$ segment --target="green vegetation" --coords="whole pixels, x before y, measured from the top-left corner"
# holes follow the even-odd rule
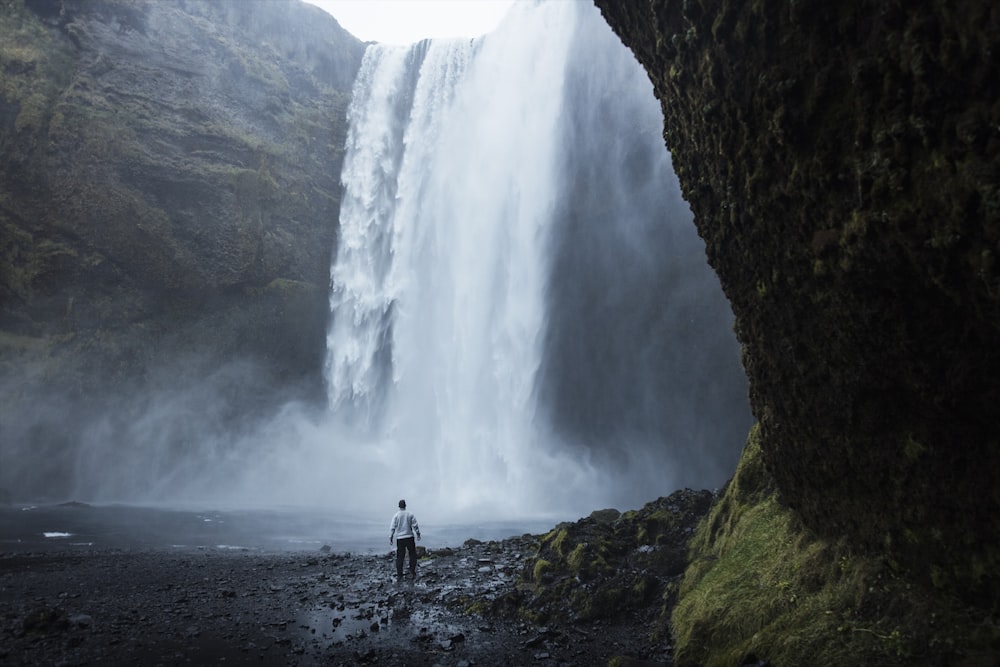
[[[796,590],[797,572],[783,572],[806,559],[824,564],[850,544],[853,579],[910,582],[926,608],[958,609],[953,597],[995,616],[1000,595],[1000,496],[995,473],[1000,467],[996,407],[1000,393],[1000,264],[996,260],[1000,238],[1000,81],[991,42],[1000,27],[1000,17],[989,0],[918,3],[788,3],[775,0],[623,3],[597,0],[604,16],[645,66],[664,111],[664,137],[711,263],[733,308],[768,470],[798,519],[788,518],[777,502],[736,503],[731,496],[710,536],[730,551],[746,538],[744,557],[755,561],[753,588],[795,595],[793,610],[751,603],[732,613],[759,630],[758,642],[770,641],[772,618],[833,611],[831,643],[898,645],[914,655],[952,655],[938,644],[921,654],[910,608],[921,608],[915,592],[898,594],[911,605],[882,605],[882,616],[845,598],[825,602],[831,609],[802,609],[831,591]],[[844,641],[838,614],[849,607],[859,629]],[[721,564],[710,571],[698,585],[710,590],[714,578],[728,580]],[[983,620],[970,611],[968,634],[979,632]],[[935,627],[926,636],[957,637],[960,633]],[[684,611],[694,618],[712,618],[706,609]],[[695,633],[691,645],[719,640]],[[807,545],[799,520],[816,534]],[[962,610],[940,612],[960,624]],[[735,655],[740,649],[732,638],[724,640]],[[767,561],[763,543],[778,555]],[[733,575],[732,585],[752,586]]]
[[[569,574],[576,580],[589,580],[612,571],[606,559],[612,551],[612,544],[610,539],[592,534],[570,536],[570,524],[565,524],[551,531],[541,539],[539,550],[540,557],[538,563],[545,563],[542,573],[555,567],[560,571]],[[537,563],[533,581],[540,582]]]
[[[760,453],[759,429],[754,427],[737,472],[723,496],[700,525],[691,544],[691,558],[671,620],[676,637],[676,664],[730,667],[753,655],[777,665],[815,664],[820,665],[912,665],[914,660],[934,656],[933,664],[990,665],[1000,646],[1000,630],[989,614],[964,605],[940,591],[919,587],[883,555],[856,551],[844,541],[828,541],[815,536],[803,526],[794,513],[780,504]]]
[[[612,509],[599,510],[574,523],[563,523],[538,538],[536,552],[526,559],[514,592],[501,596],[491,608],[493,614],[517,616],[536,623],[571,622],[621,618],[625,615],[642,618],[651,636],[663,637],[668,631],[663,619],[676,598],[676,583],[686,567],[686,543],[698,520],[707,512],[713,497],[712,492],[683,490],[646,504],[643,508],[622,513]]]
[[[18,1],[6,0],[0,9],[0,70],[0,106],[16,105],[18,111],[14,124],[15,132],[41,132],[47,127],[56,96],[63,90],[71,79],[75,70],[72,52],[66,44],[62,44]]]
[[[541,582],[546,572],[551,569],[551,562],[540,558],[535,560],[532,570],[532,581],[537,582]]]
[[[566,527],[557,527],[545,535],[542,539],[542,544],[549,550],[560,556],[564,556],[564,546],[569,534]]]
[[[0,401],[0,440],[15,442],[12,456],[50,446],[53,463],[52,490],[70,479],[80,422],[47,418],[35,428],[17,425],[19,414],[35,419],[33,405],[64,403],[97,415],[96,404],[135,394],[154,378],[192,373],[193,363],[220,369],[237,360],[260,369],[254,381],[223,398],[234,410],[259,412],[267,400],[287,400],[282,387],[308,398],[319,396],[330,258],[334,249],[348,99],[364,46],[312,8],[282,3],[168,3],[128,0],[49,3],[0,0],[0,243],[0,371],[7,378]],[[192,364],[174,364],[174,359],[191,357]]]

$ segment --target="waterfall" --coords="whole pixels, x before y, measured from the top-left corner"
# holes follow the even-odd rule
[[[51,474],[75,477],[74,499],[163,503],[235,508],[309,507],[344,518],[386,519],[404,496],[425,525],[508,519],[575,519],[601,507],[633,508],[682,487],[717,487],[732,473],[752,420],[731,311],[710,268],[663,143],[661,107],[642,68],[589,2],[517,1],[496,31],[475,40],[429,40],[408,47],[368,46],[353,89],[343,167],[337,244],[331,261],[326,365],[327,403],[260,395],[273,379],[286,389],[298,368],[273,378],[250,357],[211,369],[191,345],[222,317],[244,318],[283,300],[250,287],[216,313],[179,331],[149,330],[170,349],[192,349],[188,357],[136,361],[145,375],[123,385],[149,390],[78,401],[79,386],[64,387],[32,408],[30,417],[4,430],[39,448],[0,462],[11,475],[31,475],[26,488],[51,488]],[[145,328],[139,320],[121,352],[141,352]],[[241,336],[226,354],[260,347]],[[111,374],[127,378],[134,368],[121,367]],[[310,298],[297,288],[287,298]],[[44,384],[46,363],[35,370]]]
[[[582,3],[517,3],[497,31],[477,40],[426,41],[409,47],[369,46],[353,90],[344,167],[339,242],[332,266],[327,371],[330,416],[323,460],[354,495],[419,497],[425,506],[518,514],[622,502],[633,505],[669,492],[689,474],[691,486],[713,476],[715,466],[730,471],[749,422],[728,305],[706,263],[659,134],[660,112],[645,73],[592,7]],[[717,410],[733,412],[738,442],[710,442]],[[722,405],[743,391],[743,405]]]

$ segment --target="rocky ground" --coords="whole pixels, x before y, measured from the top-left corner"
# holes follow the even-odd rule
[[[665,548],[664,531],[648,531],[657,522],[671,524],[674,536],[686,535],[708,505],[711,493],[683,491],[622,516],[607,510],[572,524],[562,524],[546,536],[525,536],[487,543],[470,540],[459,548],[424,551],[416,578],[396,582],[391,553],[367,555],[273,552],[223,548],[151,549],[101,549],[84,552],[52,551],[0,554],[0,664],[129,664],[158,665],[223,663],[277,665],[345,664],[416,665],[602,665],[617,657],[619,664],[671,664],[669,641],[650,639],[651,626],[661,608],[662,593],[638,605],[633,596],[608,597],[608,583],[632,577],[658,581],[666,591],[679,574],[676,563],[659,573],[647,556]],[[605,573],[589,570],[571,557],[561,566],[555,552],[580,553],[600,541]],[[541,558],[546,558],[545,582],[531,581]],[[590,591],[597,600],[618,600],[614,605],[588,604]]]

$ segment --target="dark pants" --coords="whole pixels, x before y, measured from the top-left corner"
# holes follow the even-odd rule
[[[409,569],[411,576],[415,576],[416,564],[416,556],[415,537],[396,538],[396,565],[397,577],[402,577],[404,557],[404,553],[408,552],[409,556]]]

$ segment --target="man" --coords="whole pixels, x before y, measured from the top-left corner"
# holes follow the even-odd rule
[[[391,523],[389,541],[391,546],[395,537],[396,543],[396,564],[397,580],[402,580],[404,553],[409,552],[409,569],[411,578],[415,578],[416,564],[416,551],[414,535],[418,541],[421,536],[419,527],[413,514],[406,510],[406,502],[402,498],[398,503],[399,509],[394,516]]]

